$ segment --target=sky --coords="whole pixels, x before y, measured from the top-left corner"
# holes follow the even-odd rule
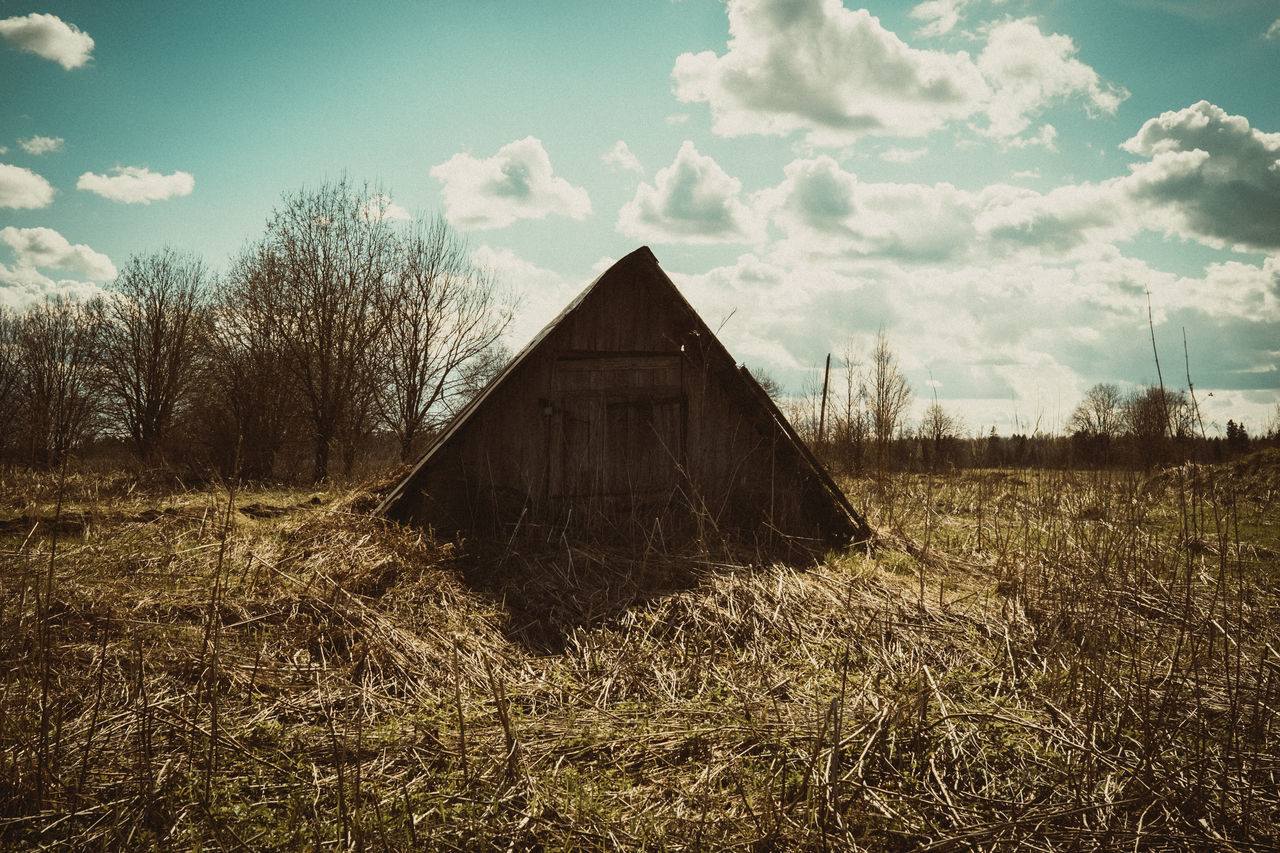
[[[883,328],[916,395],[914,416],[935,399],[974,432],[1061,431],[1089,386],[1106,381],[1128,389],[1157,381],[1152,326],[1166,386],[1193,387],[1211,434],[1235,419],[1256,435],[1272,424],[1280,394],[1280,1],[1268,0],[926,0],[920,3],[785,0],[363,2],[0,2],[0,301],[19,309],[51,292],[89,294],[108,286],[130,256],[169,247],[200,255],[215,272],[258,236],[281,197],[343,176],[387,195],[389,216],[444,215],[521,306],[508,343],[515,351],[611,262],[645,244],[737,359],[799,392],[831,353],[864,352]]]

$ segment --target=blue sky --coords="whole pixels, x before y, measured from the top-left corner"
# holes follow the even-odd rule
[[[482,1],[462,3],[0,3],[0,300],[19,307],[49,291],[93,292],[133,254],[170,246],[198,253],[216,270],[261,229],[281,195],[341,175],[379,185],[405,213],[444,213],[524,305],[510,342],[515,349],[610,261],[645,243],[738,358],[797,389],[829,352],[865,346],[883,325],[923,406],[934,394],[976,431],[1059,427],[1090,384],[1155,381],[1146,313],[1149,290],[1167,383],[1184,385],[1183,330],[1193,379],[1210,421],[1243,420],[1253,433],[1265,429],[1280,398],[1280,16],[1276,0],[942,0],[862,6],[830,0],[693,0],[623,3]]]

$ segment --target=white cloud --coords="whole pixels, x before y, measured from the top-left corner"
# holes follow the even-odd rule
[[[927,148],[907,149],[898,147],[894,147],[887,150],[879,156],[884,161],[904,164],[908,164],[916,161],[925,156],[928,152]]]
[[[643,174],[644,170],[642,165],[638,159],[623,140],[618,140],[615,144],[602,158],[604,163],[617,166],[627,171]]]
[[[515,349],[519,349],[561,311],[564,307],[588,282],[589,276],[585,276],[580,280],[569,280],[554,271],[540,267],[526,260],[507,248],[496,249],[488,245],[482,245],[473,250],[471,259],[477,266],[492,272],[495,279],[510,289],[520,305],[507,332],[507,338]]]
[[[117,270],[108,257],[82,244],[73,245],[57,231],[45,227],[29,228],[19,228],[8,226],[0,230],[0,241],[9,246],[13,250],[18,268],[30,268],[41,267],[75,272],[89,279],[101,281],[115,278]]]
[[[828,156],[789,163],[781,186],[762,194],[763,206],[788,236],[781,247],[788,253],[811,258],[882,258],[904,263],[926,263],[963,257],[971,252],[979,237],[972,222],[985,201],[982,196],[962,191],[947,183],[934,185],[860,182],[855,175],[842,169]]]
[[[1002,140],[1003,146],[1007,148],[1021,148],[1042,147],[1049,151],[1056,151],[1057,130],[1052,124],[1044,124],[1036,135],[1028,136],[1020,136]]]
[[[927,263],[939,260],[998,261],[1019,258],[1031,262],[1092,258],[1147,230],[1220,248],[1272,252],[1280,247],[1280,133],[1264,133],[1206,101],[1149,121],[1122,148],[1145,159],[1123,175],[1101,181],[1062,185],[1043,192],[998,183],[973,192],[942,183],[933,185],[862,182],[827,156],[797,161],[787,166],[783,183],[758,194],[758,207],[787,234],[781,248],[804,257],[884,258],[901,263]],[[1034,177],[1037,173],[1020,173],[1013,177]]]
[[[866,135],[920,137],[949,125],[986,116],[985,135],[1007,140],[1019,136],[1042,109],[1071,98],[1081,98],[1090,112],[1112,113],[1128,92],[1104,83],[1093,69],[1075,59],[1076,47],[1067,36],[1042,34],[1035,19],[1007,20],[984,30],[987,43],[976,61],[968,52],[913,49],[866,10],[849,10],[838,0],[794,0],[785,4],[768,0],[728,0],[730,40],[723,56],[712,51],[678,56],[672,72],[674,93],[681,102],[709,104],[713,132],[725,136],[760,134],[785,136],[800,130],[813,146],[840,147]],[[930,34],[949,31],[964,4],[955,0],[917,5],[914,15],[929,22],[925,28]],[[1042,135],[1023,143],[1052,144]]]
[[[1089,251],[1104,239],[1125,234],[1116,226],[1115,198],[1124,198],[1118,189],[1111,187],[1066,188],[1049,195],[1007,185],[993,185],[976,192],[962,190],[947,182],[932,185],[884,182],[863,182],[825,155],[788,164],[782,184],[758,194],[759,208],[787,235],[776,249],[791,258],[864,260],[881,259],[900,264],[995,261],[1013,256],[1058,257]],[[1139,227],[1135,219],[1129,231]]]
[[[480,159],[461,152],[430,170],[430,175],[441,183],[447,218],[455,226],[471,229],[491,229],[504,227],[519,219],[542,219],[553,213],[583,220],[592,210],[586,190],[552,174],[551,162],[539,139],[530,136],[503,146],[492,158]]]
[[[1209,264],[1203,278],[1181,277],[1164,293],[1165,309],[1193,309],[1213,318],[1280,318],[1280,258],[1270,256],[1260,265],[1231,261]],[[1277,337],[1275,346],[1280,349],[1280,337]]]
[[[0,37],[20,51],[31,53],[57,62],[65,69],[69,70],[83,66],[90,60],[95,42],[87,33],[51,14],[32,13],[25,16],[8,18],[0,21]]]
[[[1008,187],[998,192],[989,187],[987,202],[975,214],[974,223],[992,256],[1020,255],[1025,257],[1050,258],[1096,254],[1100,246],[1132,238],[1142,226],[1140,212],[1126,197],[1122,180],[1113,179],[1099,183],[1086,183],[1056,187],[1046,193]]]
[[[1251,127],[1246,117],[1231,115],[1205,100],[1182,110],[1167,112],[1146,122],[1137,134],[1120,146],[1126,151],[1149,159],[1133,167],[1125,182],[1129,195],[1159,214],[1166,214],[1166,228],[1210,244],[1269,250],[1280,248],[1280,133],[1265,133]]]
[[[177,171],[169,175],[151,172],[148,167],[130,167],[114,167],[115,176],[100,175],[89,172],[82,174],[77,181],[77,189],[89,191],[116,202],[131,204],[166,200],[172,197],[189,195],[194,189],[194,178],[189,172]]]
[[[0,207],[33,209],[44,208],[52,202],[54,191],[48,181],[41,176],[25,168],[0,163]]]
[[[911,18],[925,22],[915,33],[923,37],[930,37],[943,35],[951,31],[959,21],[961,12],[968,3],[968,0],[926,0],[913,8],[909,13]]]
[[[1007,139],[1020,134],[1030,123],[1030,117],[1049,103],[1075,96],[1083,97],[1088,109],[1113,114],[1128,94],[1122,89],[1103,84],[1096,71],[1075,58],[1077,50],[1072,40],[1064,35],[1044,35],[1033,17],[1002,22],[989,28],[987,44],[976,63],[992,86],[993,95],[985,110],[990,121],[989,134]]]
[[[1263,38],[1269,40],[1274,40],[1280,38],[1280,19],[1278,19],[1272,23],[1264,33]]]
[[[1023,430],[1060,428],[1086,388],[1101,380],[1135,384],[1154,380],[1150,338],[1146,325],[1146,290],[1152,290],[1161,349],[1181,350],[1181,328],[1188,329],[1197,387],[1268,388],[1280,351],[1280,258],[1255,265],[1239,262],[1209,265],[1201,275],[1177,276],[1113,251],[1070,263],[954,261],[922,267],[878,259],[843,260],[772,252],[742,255],[736,263],[697,275],[671,274],[691,302],[713,326],[731,311],[737,311],[720,336],[737,358],[765,368],[792,389],[829,351],[838,353],[849,337],[864,348],[883,323],[913,385],[922,390],[930,376],[945,390],[943,404],[963,412],[971,425],[998,423],[1003,434],[1011,432],[1015,413]],[[1241,347],[1219,347],[1214,341],[1241,340]]]
[[[761,231],[756,217],[740,197],[742,186],[741,181],[728,175],[711,157],[701,155],[691,141],[684,141],[673,164],[657,171],[653,185],[641,183],[633,199],[620,210],[617,226],[619,232],[635,238],[654,242],[704,244],[726,242],[747,242],[759,238]]]
[[[55,280],[40,273],[32,267],[16,267],[12,269],[0,262],[0,304],[20,313],[49,295],[57,294],[77,299],[87,299],[102,295],[106,292],[95,282],[66,279]]]
[[[60,233],[48,228],[21,229],[10,226],[0,229],[0,244],[8,246],[13,254],[12,266],[0,262],[0,303],[20,312],[46,296],[56,293],[82,298],[100,295],[103,289],[95,282],[110,280],[116,276],[117,270],[108,257],[82,244],[71,245]],[[70,272],[86,279],[56,279],[42,272],[40,268]]]
[[[47,137],[35,135],[29,138],[19,140],[20,146],[29,154],[38,156],[49,153],[64,151],[65,141],[62,137]]]
[[[672,74],[676,97],[683,102],[706,102],[710,107],[714,132],[728,137],[755,133],[786,135],[798,130],[807,131],[812,144],[837,146],[865,134],[920,136],[974,113],[989,94],[987,85],[968,54],[912,49],[865,10],[847,10],[839,0],[805,0],[784,4],[758,0],[730,0],[728,8],[730,39],[722,57],[710,51],[678,56]]]
[[[364,215],[371,219],[380,219],[384,221],[407,221],[413,218],[411,213],[404,207],[395,203],[386,194],[374,194],[367,203],[364,210]]]

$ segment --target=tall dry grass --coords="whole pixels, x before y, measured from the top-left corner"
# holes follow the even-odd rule
[[[0,521],[0,846],[9,849],[658,849],[1263,849],[1280,843],[1278,566],[1280,462],[1273,454],[1227,468],[1182,468],[1145,478],[1126,473],[986,472],[848,486],[880,531],[878,545],[803,566],[730,564],[699,555],[649,554],[639,558],[564,543],[536,551],[445,542],[368,517],[368,493],[231,492],[115,477],[5,475]]]

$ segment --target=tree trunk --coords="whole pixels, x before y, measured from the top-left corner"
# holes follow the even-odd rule
[[[315,451],[313,482],[320,483],[328,478],[328,471],[329,455],[331,440],[328,434],[317,436]]]

